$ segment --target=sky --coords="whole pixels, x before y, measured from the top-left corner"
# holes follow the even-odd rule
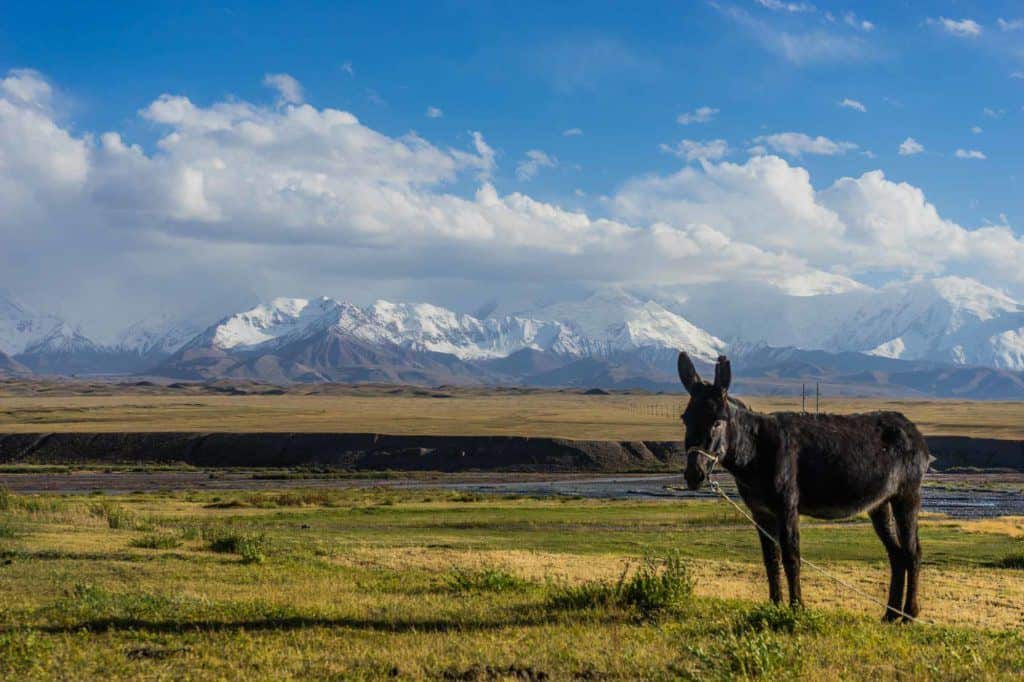
[[[942,275],[968,276],[1018,297],[1024,296],[1024,10],[1020,2],[812,2],[776,0],[661,3],[219,3],[16,3],[0,17],[0,291],[107,332],[157,311],[228,310],[280,295],[330,295],[363,303],[381,297],[431,301],[470,311],[489,301],[555,298],[602,286],[758,282],[803,294]]]

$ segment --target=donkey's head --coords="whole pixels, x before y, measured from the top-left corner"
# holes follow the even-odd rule
[[[681,418],[685,426],[685,446],[687,454],[685,477],[688,487],[695,491],[706,481],[712,461],[725,455],[728,447],[728,425],[730,418],[728,391],[731,379],[730,363],[725,356],[719,356],[715,369],[714,383],[709,383],[701,379],[686,352],[680,352],[678,360],[678,372],[682,383],[690,395],[690,400]]]

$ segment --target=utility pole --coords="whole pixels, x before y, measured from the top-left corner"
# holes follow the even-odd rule
[[[818,414],[820,410],[820,382],[816,382],[816,414]]]
[[[801,411],[806,413],[806,383],[802,383],[802,389],[801,396],[802,400],[801,405]]]

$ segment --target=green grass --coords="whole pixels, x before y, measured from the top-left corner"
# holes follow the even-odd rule
[[[168,535],[160,535],[152,534],[136,538],[130,541],[129,546],[136,548],[149,549],[173,549],[179,547],[182,543],[181,539]]]
[[[550,590],[547,601],[549,608],[564,610],[622,609],[635,611],[642,618],[651,618],[664,612],[680,608],[693,598],[694,581],[686,564],[675,551],[663,559],[646,556],[635,571],[624,570],[617,582],[599,581],[589,581],[576,585],[556,585]]]
[[[1024,552],[1015,552],[1006,555],[996,561],[995,565],[1002,568],[1013,569],[1020,569],[1024,570]]]
[[[997,561],[1020,550],[1019,539],[928,519],[920,530],[925,554],[923,616],[940,621],[938,626],[883,626],[880,609],[808,574],[803,588],[810,608],[798,611],[767,605],[757,539],[743,521],[715,502],[625,502],[458,497],[449,492],[351,489],[332,490],[328,497],[271,491],[254,500],[247,492],[140,493],[109,498],[0,495],[0,520],[17,531],[0,537],[0,679],[297,679],[517,679],[754,679],[1015,679],[1024,665],[1024,641],[1020,629],[1024,591],[1015,569],[996,568]],[[884,553],[864,518],[842,524],[804,523],[804,553],[850,579],[871,575],[862,588],[884,592]]]

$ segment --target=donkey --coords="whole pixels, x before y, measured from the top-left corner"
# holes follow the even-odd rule
[[[702,380],[686,353],[678,354],[678,376],[691,397],[684,413],[686,462],[685,477],[689,489],[696,490],[707,480],[710,468],[716,461],[734,476],[738,491],[757,523],[772,534],[772,539],[758,533],[767,574],[770,600],[781,602],[780,560],[786,576],[791,607],[802,606],[800,575],[799,514],[837,520],[866,510],[886,550],[891,568],[888,603],[883,620],[890,621],[919,615],[918,582],[921,557],[917,528],[921,480],[933,459],[917,427],[899,412],[882,412],[848,415],[756,412],[728,394],[731,378],[730,362],[723,356],[718,357],[713,384]]]

